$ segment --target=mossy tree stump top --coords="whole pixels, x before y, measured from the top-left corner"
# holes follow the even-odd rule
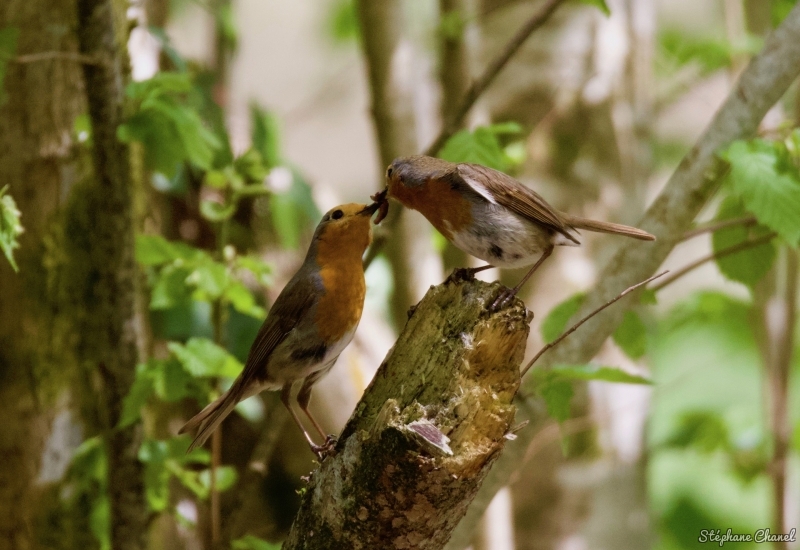
[[[520,382],[519,367],[524,355],[530,320],[523,304],[519,300],[498,312],[487,312],[487,306],[500,290],[498,284],[474,282],[433,286],[412,314],[398,340],[385,359],[343,431],[334,456],[328,457],[313,475],[284,549],[361,548],[433,549],[443,547],[508,438],[515,411],[512,401]]]

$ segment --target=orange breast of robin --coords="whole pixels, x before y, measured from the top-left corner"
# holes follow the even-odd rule
[[[321,266],[320,275],[325,290],[318,303],[316,311],[315,322],[320,337],[329,345],[340,340],[343,336],[354,329],[360,320],[365,296],[366,288],[360,254],[341,249],[348,247],[350,243],[342,242],[342,248],[321,245],[317,254],[317,262]]]
[[[425,216],[435,228],[447,238],[452,241],[453,234],[463,231],[472,223],[471,205],[458,191],[454,190],[446,180],[438,179],[429,179],[425,184],[413,187],[408,187],[399,183],[392,186],[391,195],[407,207],[417,210]]]

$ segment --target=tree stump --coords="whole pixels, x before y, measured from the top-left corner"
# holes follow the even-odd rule
[[[335,455],[326,458],[310,480],[284,550],[348,548],[359,549],[442,549],[511,435],[515,409],[512,402],[520,383],[519,369],[528,335],[530,316],[520,300],[495,313],[486,309],[501,289],[500,285],[474,281],[433,286],[412,313],[396,344],[381,365],[339,438]]]

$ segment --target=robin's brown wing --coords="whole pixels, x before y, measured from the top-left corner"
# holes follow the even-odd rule
[[[251,381],[257,379],[269,356],[291,331],[308,313],[314,302],[316,294],[315,289],[316,282],[314,276],[302,269],[291,279],[276,300],[258,333],[251,347],[243,370],[236,383],[241,392],[248,387]]]
[[[570,228],[565,222],[560,214],[553,208],[537,193],[513,178],[499,171],[479,165],[467,163],[457,164],[456,170],[459,177],[477,192],[485,197],[487,194],[499,204],[531,221],[551,228],[577,244],[580,242],[570,233]]]

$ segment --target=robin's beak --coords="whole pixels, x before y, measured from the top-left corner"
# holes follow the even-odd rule
[[[380,207],[381,203],[377,202],[373,202],[373,203],[367,206],[356,214],[361,215],[372,216]]]
[[[370,196],[374,202],[363,209],[359,214],[369,215],[370,216],[383,207],[383,206],[387,201],[386,195],[387,197],[388,188],[387,188]]]

